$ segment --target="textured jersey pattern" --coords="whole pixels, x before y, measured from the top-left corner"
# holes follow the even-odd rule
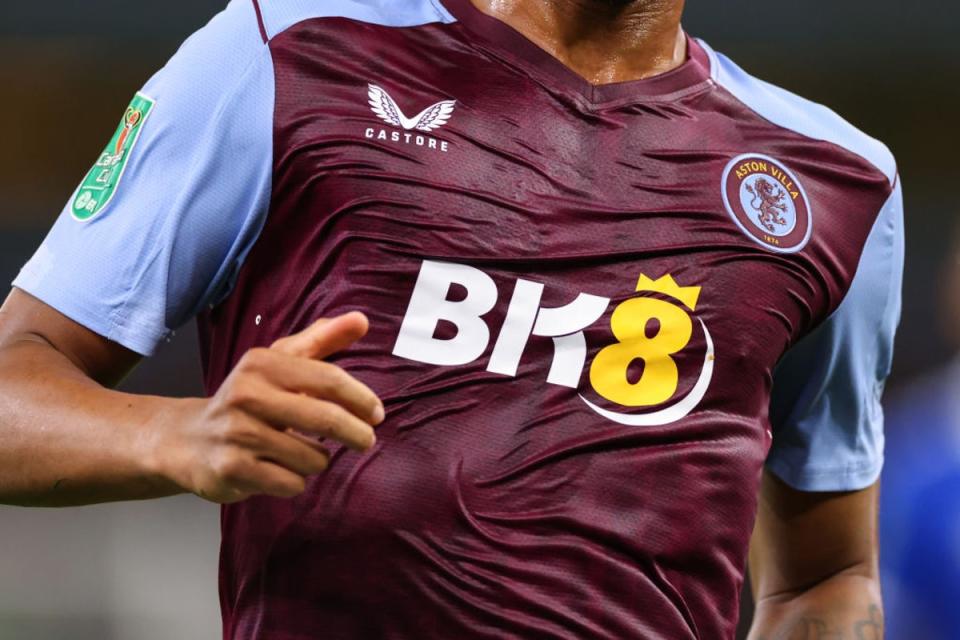
[[[794,417],[774,426],[767,417],[776,366],[783,355],[818,328],[842,341],[861,330],[840,307],[852,288],[869,237],[892,193],[889,176],[858,151],[767,118],[743,91],[733,93],[712,77],[708,53],[696,46],[688,66],[656,84],[589,92],[476,28],[483,19],[397,28],[337,16],[300,21],[270,41],[276,70],[275,167],[270,217],[229,299],[202,320],[209,388],[214,390],[241,354],[329,314],[360,308],[372,318],[369,338],[336,361],[380,392],[391,416],[373,453],[363,458],[338,449],[330,472],[312,483],[307,497],[288,502],[258,499],[224,510],[223,601],[228,637],[500,637],[730,638],[761,467],[771,444],[790,437],[789,425],[820,424],[816,401],[797,398]],[[675,357],[678,382],[667,398],[643,409],[623,407],[597,392],[605,384],[594,363],[614,357],[619,309],[640,311],[679,299],[690,319],[691,340]],[[780,256],[748,239],[724,211],[719,180],[731,159],[750,152],[777,158],[799,178],[809,198],[815,232],[800,253]],[[818,445],[804,461],[798,434],[781,458],[800,465],[835,466],[830,482],[866,482],[878,466],[875,450],[843,449],[841,460]],[[624,423],[669,411],[695,393],[708,366],[713,372],[703,399],[680,420],[634,427]],[[821,398],[857,375],[837,375],[857,353],[841,352],[820,374]],[[421,111],[455,100],[441,127],[419,130]],[[865,287],[891,290],[895,263],[888,254],[880,282],[863,271]],[[841,426],[854,442],[874,423]],[[855,458],[870,468],[860,475],[846,475]],[[811,358],[831,355],[813,340]],[[846,388],[861,403],[865,388]]]
[[[753,79],[703,45],[691,41],[691,59],[677,71],[645,81],[592,88],[519,35],[460,1],[403,3],[236,0],[151,82],[157,103],[129,175],[109,209],[88,225],[62,219],[16,283],[97,332],[144,352],[200,308],[206,383],[212,393],[245,351],[303,328],[316,318],[359,308],[371,317],[371,335],[334,360],[383,396],[389,415],[375,450],[363,457],[335,447],[331,468],[295,500],[254,499],[224,509],[221,585],[225,638],[732,638],[762,464],[802,489],[853,489],[872,483],[883,456],[878,400],[899,308],[903,216],[892,161],[885,149],[825,110]],[[87,265],[76,245],[108,257],[113,270]],[[136,324],[115,309],[140,309]]]

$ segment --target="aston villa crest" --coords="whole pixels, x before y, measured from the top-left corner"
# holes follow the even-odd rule
[[[728,213],[743,232],[754,241],[773,251],[784,253],[795,253],[804,248],[812,235],[812,217],[808,199],[799,180],[784,164],[768,156],[757,154],[745,154],[732,159],[724,171],[722,182],[722,192],[724,204]]]

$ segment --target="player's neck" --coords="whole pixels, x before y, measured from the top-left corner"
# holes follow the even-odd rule
[[[686,41],[680,23],[685,0],[471,0],[479,10],[508,24],[593,84],[602,84],[642,79],[666,72],[682,64],[686,57]]]

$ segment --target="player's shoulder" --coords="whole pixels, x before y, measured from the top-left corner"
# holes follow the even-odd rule
[[[178,101],[194,103],[206,103],[206,108],[210,108],[210,102],[228,98],[259,62],[267,63],[269,53],[260,31],[255,6],[249,1],[233,0],[206,24],[187,38],[163,68],[149,80],[143,89],[149,96],[163,102]]]
[[[789,130],[814,140],[831,143],[864,159],[885,176],[891,184],[896,180],[897,169],[895,158],[885,144],[863,132],[827,107],[802,97],[752,76],[723,54],[713,50],[705,43],[699,40],[710,60],[713,81],[758,115],[778,127]]]
[[[453,18],[443,7],[438,0],[404,0],[400,2],[384,2],[380,0],[325,0],[321,2],[314,0],[232,0],[234,3],[249,3],[258,16],[264,39],[270,40],[300,23],[317,18],[344,18],[383,26],[408,27],[439,22],[453,22]]]

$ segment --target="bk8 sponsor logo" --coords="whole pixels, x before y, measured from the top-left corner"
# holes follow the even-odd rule
[[[610,318],[610,328],[616,341],[600,349],[589,368],[589,382],[595,394],[623,410],[615,411],[600,406],[583,395],[578,396],[591,410],[612,421],[629,426],[651,426],[668,424],[684,418],[699,405],[711,384],[715,358],[713,339],[702,318],[694,318],[702,287],[680,287],[670,274],[654,280],[642,274],[636,286],[637,295],[617,305]],[[422,265],[392,354],[412,361],[441,366],[463,366],[478,361],[489,348],[493,333],[484,316],[493,310],[502,295],[492,277],[472,266],[426,260]],[[541,306],[545,284],[518,278],[486,368],[492,373],[516,378],[526,346],[532,337],[553,338],[554,352],[546,383],[577,390],[587,363],[588,345],[584,331],[599,321],[610,307],[611,299],[582,292],[565,306],[549,308]],[[675,357],[690,346],[696,322],[701,326],[705,345],[702,368],[691,390],[681,398],[674,400],[680,386],[680,372]],[[452,338],[435,336],[440,322],[452,323],[457,332]],[[447,299],[450,289],[456,285],[466,290],[466,296],[456,301]],[[644,367],[638,380],[630,380],[630,368],[638,359]],[[669,403],[667,407],[645,413],[636,411]],[[653,323],[658,327],[651,336],[649,326]]]

